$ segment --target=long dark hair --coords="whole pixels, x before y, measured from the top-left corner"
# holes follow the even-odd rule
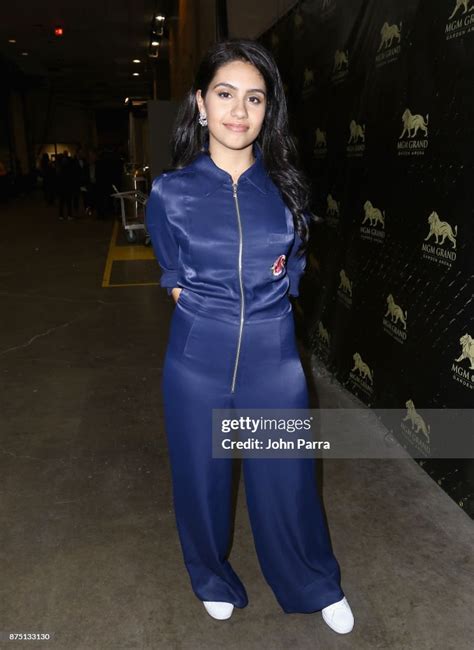
[[[193,85],[187,93],[178,110],[170,142],[173,168],[182,168],[191,162],[196,155],[207,147],[209,142],[209,132],[207,126],[203,127],[198,123],[199,111],[195,95],[200,88],[203,99],[212,80],[221,66],[236,60],[247,62],[255,66],[265,80],[267,91],[267,100],[265,117],[257,140],[262,150],[264,164],[268,174],[280,191],[284,201],[293,215],[295,229],[303,242],[300,248],[300,255],[306,251],[309,232],[303,213],[313,216],[309,209],[310,193],[310,186],[305,173],[300,168],[298,151],[293,137],[289,131],[287,104],[281,76],[272,55],[266,48],[256,41],[248,39],[229,39],[212,44],[206,52],[198,68]]]

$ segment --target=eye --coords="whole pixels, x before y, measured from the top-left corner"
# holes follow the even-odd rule
[[[252,96],[248,99],[255,100],[257,101],[251,101],[251,103],[256,104],[260,104],[261,102],[260,98],[256,96]],[[230,93],[226,91],[220,91],[217,93],[219,97],[226,96],[230,96]]]

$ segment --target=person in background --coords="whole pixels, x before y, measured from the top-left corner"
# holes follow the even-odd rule
[[[97,200],[97,219],[104,219],[109,215],[110,201],[107,199],[112,191],[111,185],[109,157],[107,150],[102,149],[99,153],[96,163],[96,186],[97,192],[96,196]]]
[[[85,211],[88,216],[92,216],[96,209],[97,201],[96,167],[97,154],[95,149],[90,149],[88,155],[88,159],[86,162],[86,173],[85,184],[86,190],[84,197]]]
[[[68,150],[64,150],[63,153],[58,155],[57,168],[57,192],[59,199],[59,219],[64,221],[64,214],[66,208],[68,220],[73,220],[72,205],[72,199],[75,176],[72,162]]]
[[[48,153],[43,153],[40,163],[40,172],[43,184],[43,193],[45,202],[50,205],[54,204],[55,194],[55,169],[49,157]]]
[[[82,162],[84,158],[84,153],[80,145],[78,146],[74,156],[70,159],[71,167],[71,184],[72,204],[73,216],[78,217],[80,210],[81,193],[82,173]]]
[[[78,211],[80,202],[79,195],[82,199],[82,205],[85,213],[89,214],[87,209],[88,205],[87,199],[89,179],[89,164],[84,150],[80,147],[77,151],[76,160],[77,158],[77,183],[78,195],[77,199]],[[74,206],[74,200],[73,202],[73,208]]]

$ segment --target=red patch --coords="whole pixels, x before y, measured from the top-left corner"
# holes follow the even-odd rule
[[[281,274],[285,265],[286,257],[283,253],[275,261],[271,267],[271,268],[273,275],[277,276]]]

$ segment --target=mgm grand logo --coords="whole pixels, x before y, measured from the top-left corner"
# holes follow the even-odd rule
[[[467,332],[461,336],[459,341],[461,348],[461,354],[454,361],[451,368],[452,373],[452,378],[470,390],[474,390],[474,339]]]
[[[429,231],[422,244],[422,252],[423,258],[432,261],[450,268],[456,260],[456,248],[457,226],[452,227],[450,223],[441,219],[437,212],[433,211],[428,218]]]
[[[398,341],[403,342],[407,339],[407,311],[402,309],[395,301],[393,295],[389,294],[386,299],[387,305],[387,310],[383,318],[383,326],[385,331]]]
[[[336,8],[336,1],[334,0],[321,0],[321,19],[326,20]]]
[[[306,97],[310,95],[314,92],[315,88],[314,81],[315,81],[314,76],[314,70],[311,68],[305,66],[303,72],[302,97]]]
[[[322,345],[326,346],[328,349],[330,346],[330,337],[328,332],[321,321],[320,321],[318,325],[318,337]]]
[[[474,5],[472,0],[454,0],[454,7],[452,12],[448,17],[445,29],[446,40],[457,38],[472,32],[474,29]]]
[[[385,236],[385,212],[373,205],[370,200],[366,200],[363,207],[364,211],[364,216],[360,228],[361,238],[378,243],[383,243]]]
[[[365,124],[363,125],[358,124],[355,120],[351,120],[349,127],[349,131],[350,133],[346,148],[347,156],[350,157],[357,157],[362,156],[365,150]]]
[[[340,212],[339,205],[335,198],[333,198],[332,194],[328,194],[327,197],[326,222],[329,226],[337,227],[339,223]]]
[[[386,21],[380,30],[381,40],[376,56],[376,66],[378,67],[395,61],[400,53],[400,50],[402,23],[389,25]]]
[[[349,55],[348,50],[344,51],[336,50],[334,56],[334,63],[332,73],[332,83],[339,83],[344,80],[345,80],[348,75],[349,63]]]
[[[320,320],[318,324],[317,330],[315,329],[314,333],[314,337],[312,341],[312,346],[318,349],[318,353],[323,360],[327,360],[329,356],[330,348],[330,336],[327,329]]]
[[[350,371],[349,378],[352,382],[367,394],[372,395],[373,391],[373,371],[366,362],[364,362],[359,352],[354,352],[353,357],[354,365]]]
[[[299,30],[301,28],[302,28],[304,22],[303,19],[301,12],[297,10],[294,15],[293,19],[294,25],[294,27]]]
[[[424,155],[425,151],[428,147],[428,128],[429,114],[426,115],[426,120],[421,114],[413,114],[407,107],[402,115],[403,130],[399,137],[399,141],[397,146],[399,155]],[[417,136],[419,131],[421,136]],[[406,136],[405,141],[403,138]]]
[[[338,286],[337,295],[339,299],[345,306],[350,307],[352,306],[352,284],[344,269],[341,269],[339,273],[340,278],[340,282]]]
[[[400,429],[404,437],[405,437],[419,450],[429,455],[431,450],[430,447],[431,442],[430,437],[430,424],[427,425],[423,417],[417,412],[413,401],[410,398],[405,404],[407,411],[406,416],[401,420]]]
[[[314,156],[318,158],[322,158],[326,156],[327,152],[327,146],[326,131],[322,131],[318,126],[315,130],[315,137],[313,151]]]

